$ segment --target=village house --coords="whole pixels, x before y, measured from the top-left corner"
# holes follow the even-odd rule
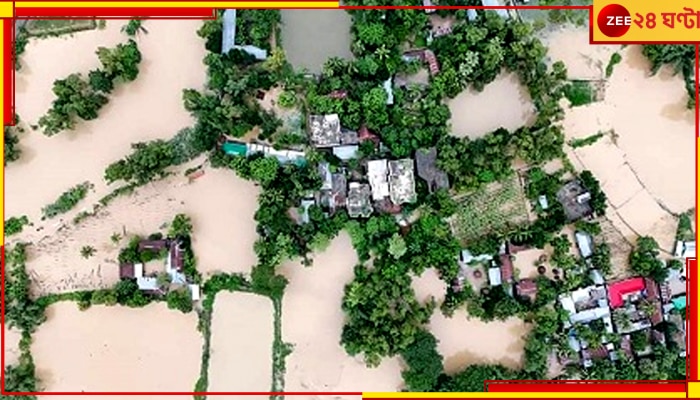
[[[229,141],[227,140],[221,144],[221,149],[224,153],[229,155],[249,157],[256,154],[262,154],[267,157],[275,157],[281,164],[285,164],[289,163],[301,166],[306,163],[305,153],[300,151],[288,150],[279,150],[275,149],[271,146],[255,143],[243,143],[235,141]]]
[[[421,49],[419,50],[411,50],[406,52],[402,54],[402,59],[406,62],[420,61],[428,64],[428,70],[431,75],[437,75],[440,71],[439,65],[436,57],[433,51],[428,49]]]
[[[563,294],[559,296],[559,301],[563,309],[569,313],[569,326],[577,324],[586,324],[599,319],[603,321],[605,328],[608,333],[613,333],[613,327],[610,309],[605,288],[601,286],[591,286],[579,289],[567,294]]]
[[[138,243],[138,251],[144,251],[159,252],[166,251],[167,253],[164,272],[168,274],[171,284],[183,285],[187,285],[187,279],[184,273],[184,263],[185,249],[183,241],[177,238],[169,238],[161,240],[143,240]],[[140,290],[147,292],[162,293],[157,277],[153,275],[146,275],[143,263],[122,263],[119,267],[119,275],[121,279],[134,279]],[[188,285],[193,299],[199,298],[199,285]]]
[[[682,258],[685,263],[685,258],[696,258],[696,241],[677,241],[674,253],[675,258]]]
[[[222,54],[226,54],[233,49],[239,49],[249,54],[259,60],[265,60],[267,57],[267,51],[258,47],[250,45],[235,45],[236,33],[236,9],[226,9],[223,14],[222,23]]]
[[[534,302],[538,291],[537,285],[535,279],[521,279],[516,285],[516,292],[519,297],[526,298],[533,302]]]
[[[349,189],[347,199],[347,208],[349,216],[353,218],[367,218],[371,215],[373,210],[371,204],[371,191],[369,185],[357,182],[349,182]]]
[[[341,129],[340,120],[338,114],[331,114],[327,115],[309,115],[309,129],[310,139],[313,145],[318,148],[328,148],[340,145],[341,143]]]
[[[412,203],[416,201],[417,195],[415,191],[415,180],[413,168],[414,168],[412,159],[401,159],[399,160],[393,160],[388,162],[389,172],[389,178],[388,176],[389,185],[390,199],[394,204],[399,205],[406,203]]]
[[[616,328],[619,333],[628,333],[641,330],[646,329],[663,321],[663,317],[658,287],[653,280],[646,278],[633,278],[608,284],[608,290],[610,305],[613,310],[618,309],[618,313],[622,312],[627,315],[629,322],[626,326],[618,325]]]
[[[565,184],[557,193],[557,201],[563,206],[566,217],[569,222],[573,222],[590,216],[593,214],[593,210],[590,204],[591,195],[581,184],[578,180],[574,180]]]
[[[580,253],[582,258],[586,259],[592,256],[593,252],[593,239],[591,235],[585,232],[576,231],[575,234],[575,238],[577,247]]]
[[[251,143],[247,145],[247,155],[249,156],[260,153],[264,154],[267,157],[275,157],[282,164],[294,164],[300,166],[306,164],[305,153],[299,151],[289,150],[279,150],[275,149],[271,146],[261,144]]]
[[[388,161],[384,159],[379,160],[371,160],[367,162],[367,178],[371,187],[372,195],[372,199],[375,201],[379,201],[389,196],[388,169]]]
[[[417,174],[421,179],[425,180],[431,193],[440,189],[449,189],[449,179],[447,173],[446,173],[437,167],[437,149],[433,147],[428,149],[421,149],[417,150],[415,155]]]
[[[347,196],[347,181],[344,173],[332,173],[331,170],[330,164],[326,163],[320,163],[318,167],[322,181],[322,185],[321,189],[317,195],[317,203],[322,207],[328,208],[332,214],[339,208],[342,208],[346,206]]]

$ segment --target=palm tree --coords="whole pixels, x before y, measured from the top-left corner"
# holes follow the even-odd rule
[[[86,259],[87,259],[94,255],[96,251],[96,249],[94,247],[90,246],[83,246],[80,251],[81,256]]]
[[[129,36],[134,36],[139,33],[143,33],[147,34],[148,32],[142,25],[143,21],[140,19],[131,19],[128,23],[121,28],[121,31],[125,33]]]
[[[110,236],[110,240],[111,240],[113,244],[118,245],[122,238],[120,234],[115,232]]]

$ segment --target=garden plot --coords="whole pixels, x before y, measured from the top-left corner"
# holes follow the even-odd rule
[[[460,205],[456,215],[452,217],[451,224],[454,234],[463,242],[476,239],[490,233],[502,233],[508,229],[528,221],[528,215],[527,211],[528,203],[516,177],[502,182],[492,183],[482,190],[457,199]]]

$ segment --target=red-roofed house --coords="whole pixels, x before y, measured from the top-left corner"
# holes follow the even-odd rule
[[[624,297],[635,292],[640,292],[645,289],[645,283],[643,278],[634,278],[613,283],[608,286],[608,294],[610,302],[610,307],[614,309],[624,305]]]
[[[335,90],[328,94],[328,97],[335,99],[345,99],[347,96],[347,91],[343,90]]]
[[[362,125],[359,130],[358,133],[358,139],[361,143],[367,140],[371,140],[377,144],[379,143],[379,137],[375,134],[370,131],[369,130],[365,125]]]
[[[517,284],[516,288],[516,292],[519,296],[528,298],[532,301],[534,301],[538,290],[535,280],[531,279],[521,279]]]
[[[178,272],[182,272],[184,264],[184,254],[183,247],[180,241],[176,240],[172,240],[170,247],[169,262],[170,263],[169,267],[174,270]]]
[[[500,269],[501,271],[501,279],[503,283],[507,283],[511,281],[513,277],[514,271],[513,264],[511,260],[510,255],[506,254],[502,254],[504,255],[500,255],[500,259],[501,265]]]
[[[134,264],[130,263],[122,263],[124,264],[120,264],[119,270],[119,274],[121,279],[128,279],[135,278],[135,269]]]
[[[138,244],[138,249],[142,251],[145,250],[159,251],[166,248],[168,244],[167,240],[161,239],[163,240],[141,240]]]
[[[658,285],[652,279],[646,278],[645,279],[645,284],[647,295],[646,297],[650,300],[654,301],[659,300],[659,294]]]

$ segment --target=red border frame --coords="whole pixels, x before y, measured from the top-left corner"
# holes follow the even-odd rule
[[[597,392],[687,392],[687,382],[698,381],[696,349],[698,333],[692,326],[690,319],[694,319],[697,315],[688,311],[697,309],[697,299],[698,283],[695,276],[696,259],[687,259],[687,292],[690,297],[691,305],[687,309],[687,332],[686,339],[688,375],[686,381],[631,381],[627,380],[615,381],[484,381],[485,389],[500,387],[490,392],[552,392],[552,386],[558,385],[557,391],[565,392],[580,391],[580,384],[595,384],[587,387],[586,391]],[[14,30],[14,19],[29,19],[32,15],[53,18],[69,15],[79,18],[126,19],[134,16],[152,19],[208,19],[213,17],[214,8],[99,8],[100,16],[89,15],[90,12],[95,13],[96,9],[74,8],[37,8],[15,9],[15,18],[3,20],[4,40],[5,45],[3,78],[5,83],[3,116],[6,126],[14,124]],[[363,392],[5,392],[5,370],[4,333],[0,336],[0,347],[2,351],[0,355],[0,386],[2,395],[125,395],[175,395],[190,396],[197,395],[208,396],[231,395],[353,395],[360,396]],[[433,6],[434,9],[589,9],[589,21],[593,19],[593,6]],[[696,107],[695,111],[696,133],[696,167],[698,162],[697,139],[700,133],[700,42],[672,42],[668,44],[696,44],[695,76]],[[0,327],[4,327],[4,294],[5,250],[3,245],[0,249],[0,278],[2,279]],[[424,9],[424,6],[340,6],[339,9]],[[620,43],[604,42],[608,44],[646,44],[646,42],[634,42]],[[590,30],[590,44],[600,44],[592,40],[592,30]],[[697,167],[695,188],[697,189]],[[696,195],[696,210],[698,205],[698,200]],[[696,216],[696,227],[699,220]],[[43,19],[35,17],[31,19]]]

